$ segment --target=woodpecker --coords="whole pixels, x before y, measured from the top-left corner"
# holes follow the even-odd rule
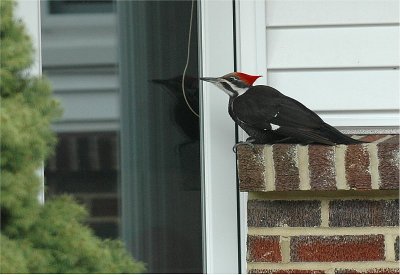
[[[235,72],[219,77],[204,77],[199,79],[212,83],[229,95],[229,102],[228,111],[231,117],[249,136],[245,143],[250,144],[296,143],[303,144],[309,144],[313,143],[326,145],[363,143],[347,136],[323,121],[318,115],[296,100],[284,95],[277,90],[269,86],[259,85],[253,86],[253,84],[260,76],[254,76],[239,72]]]

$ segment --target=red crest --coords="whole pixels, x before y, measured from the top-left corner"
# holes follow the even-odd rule
[[[246,74],[241,72],[235,72],[235,73],[239,78],[245,82],[250,86],[253,85],[254,82],[260,77],[262,76],[259,75],[255,76]]]

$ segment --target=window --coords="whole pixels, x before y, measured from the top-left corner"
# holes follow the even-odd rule
[[[58,134],[59,140],[55,156],[48,164],[45,170],[47,197],[65,193],[70,194],[87,206],[90,216],[87,222],[99,237],[110,238],[121,237],[136,259],[146,262],[149,273],[201,273],[203,269],[203,254],[200,155],[200,129],[198,117],[191,113],[183,99],[180,82],[186,59],[191,1],[43,1],[42,41],[43,70],[53,84],[55,95],[61,102],[64,109],[64,117],[53,125]],[[185,85],[194,109],[199,109],[197,19],[196,3],[194,3],[190,61]],[[125,27],[126,35],[117,36]],[[119,50],[128,45],[128,51]]]
[[[202,220],[200,154],[200,133],[199,118],[190,111],[183,97],[181,84],[186,58],[191,7],[191,1],[118,1],[120,35],[119,40],[121,48],[120,59],[122,109],[121,126],[121,150],[122,206],[123,218],[122,236],[134,255],[148,264],[150,273],[199,273],[203,272],[202,243]],[[190,62],[185,80],[186,91],[193,108],[198,110],[199,100],[197,47],[197,13],[194,4]]]

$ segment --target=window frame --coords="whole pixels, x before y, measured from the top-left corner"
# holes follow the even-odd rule
[[[201,83],[202,91],[201,121],[202,129],[202,153],[203,191],[202,195],[203,207],[203,241],[204,273],[227,273],[236,274],[245,271],[245,248],[240,233],[242,226],[245,222],[240,215],[240,206],[245,200],[245,194],[240,194],[236,182],[236,158],[231,149],[236,141],[235,125],[227,111],[229,98],[215,86],[207,83]],[[235,70],[235,56],[234,1],[201,1],[199,11],[200,25],[200,71],[202,76],[219,76]]]

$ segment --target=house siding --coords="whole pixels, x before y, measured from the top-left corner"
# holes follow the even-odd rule
[[[397,111],[399,99],[399,45],[400,37],[399,2],[395,0],[341,1],[316,1],[312,0],[290,1],[268,0],[264,1],[239,1],[238,30],[238,51],[239,69],[251,73],[261,74],[265,77],[257,83],[271,85],[285,94],[298,100],[321,115],[323,119],[334,126],[351,127],[359,126],[380,127],[394,127],[398,124],[399,116]]]

